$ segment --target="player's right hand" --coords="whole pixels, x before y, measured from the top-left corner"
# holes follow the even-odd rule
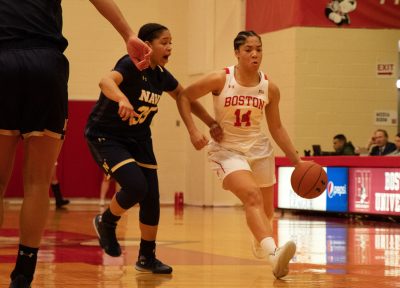
[[[121,99],[118,103],[119,106],[118,113],[122,120],[125,121],[135,116],[140,116],[134,110],[132,105],[131,104],[128,99]]]
[[[131,59],[138,69],[141,71],[149,67],[150,61],[150,56],[152,51],[150,47],[137,37],[136,36],[132,36],[126,41],[127,49],[128,53]]]
[[[209,140],[209,139],[197,130],[191,133],[190,134],[190,138],[192,143],[196,150],[200,150],[208,144]]]

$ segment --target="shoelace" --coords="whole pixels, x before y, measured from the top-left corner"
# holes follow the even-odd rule
[[[269,256],[276,256],[276,252],[280,249],[279,248],[275,248],[275,249],[271,254],[270,252]]]

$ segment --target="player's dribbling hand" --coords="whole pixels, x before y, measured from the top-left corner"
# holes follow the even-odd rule
[[[211,136],[216,142],[220,142],[222,140],[223,136],[223,131],[219,124],[215,122],[210,127],[210,128],[209,132]]]
[[[190,134],[190,138],[192,143],[196,150],[200,150],[208,144],[209,140],[203,134],[196,130],[195,132],[191,133]]]
[[[304,160],[300,159],[297,163],[294,163],[294,167],[300,166],[298,165],[300,164],[301,166],[302,163],[309,162],[315,162],[311,160]]]
[[[140,116],[134,110],[128,99],[121,99],[118,103],[119,106],[118,113],[122,120],[125,121],[135,116]]]
[[[131,59],[138,69],[141,71],[149,67],[150,61],[150,56],[152,51],[150,47],[137,37],[136,36],[132,36],[126,41],[127,49],[128,53]]]

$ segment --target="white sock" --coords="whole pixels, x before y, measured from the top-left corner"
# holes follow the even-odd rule
[[[271,237],[267,237],[263,239],[262,239],[260,243],[261,247],[267,252],[267,255],[273,254],[275,252],[276,246],[274,239]]]

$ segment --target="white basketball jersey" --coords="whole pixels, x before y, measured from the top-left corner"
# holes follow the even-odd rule
[[[214,95],[213,99],[214,103],[215,116],[216,120],[223,129],[224,134],[223,139],[219,144],[225,148],[247,153],[255,144],[261,144],[260,140],[265,143],[266,136],[261,132],[261,124],[265,119],[264,114],[265,108],[268,103],[268,81],[263,73],[259,71],[260,79],[259,84],[253,87],[244,87],[237,83],[234,74],[234,66],[226,68],[226,80],[224,88],[219,95]]]

